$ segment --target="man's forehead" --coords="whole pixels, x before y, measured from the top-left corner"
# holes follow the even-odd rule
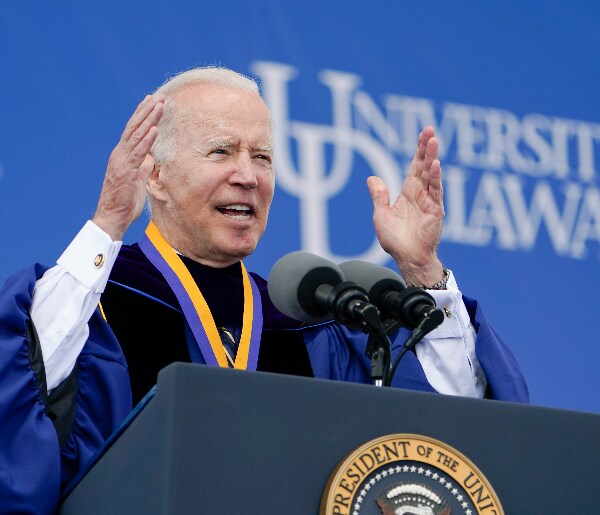
[[[177,107],[177,116],[182,123],[191,126],[226,131],[237,130],[270,133],[272,129],[272,124],[270,114],[266,106],[258,94],[248,91],[238,89],[209,87],[205,85],[195,85],[181,90],[173,95],[173,100]]]
[[[191,115],[183,124],[186,130],[191,136],[200,136],[207,141],[213,141],[223,146],[237,144],[241,141],[251,140],[252,144],[257,147],[271,145],[272,139],[271,120],[248,120],[243,118],[229,117],[207,117]]]
[[[259,117],[245,116],[240,113],[225,113],[215,116],[206,116],[206,113],[193,114],[194,121],[199,125],[225,130],[238,127],[244,129],[254,129],[258,131],[270,131],[272,124],[269,117]]]
[[[256,114],[261,113],[260,118],[270,118],[270,114],[266,105],[258,93],[249,90],[213,84],[190,84],[179,89],[171,94],[171,98],[181,107],[188,109],[201,109],[208,112],[215,111],[231,112],[232,115],[237,112],[246,110],[254,112]]]

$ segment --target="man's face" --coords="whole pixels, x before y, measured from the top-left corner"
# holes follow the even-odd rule
[[[192,85],[178,91],[172,96],[177,105],[179,119],[173,160],[157,167],[149,180],[149,191],[153,198],[153,215],[166,240],[179,252],[199,262],[217,267],[227,266],[249,255],[255,248],[266,227],[269,210],[274,191],[274,179],[270,115],[264,103],[256,93],[212,85]]]

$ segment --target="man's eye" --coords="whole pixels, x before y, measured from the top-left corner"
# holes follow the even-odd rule
[[[212,153],[225,155],[229,152],[226,151],[228,150],[224,148],[217,148],[213,150],[212,149]]]
[[[270,155],[264,154],[258,154],[254,157],[267,161],[266,162],[270,163],[272,162],[272,158]]]

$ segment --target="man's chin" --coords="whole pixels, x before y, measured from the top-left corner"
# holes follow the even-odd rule
[[[229,245],[223,247],[224,254],[230,257],[235,260],[240,261],[252,254],[256,248],[258,241],[248,241],[235,244],[235,242],[229,242]]]

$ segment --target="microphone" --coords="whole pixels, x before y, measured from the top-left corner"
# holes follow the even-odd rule
[[[268,277],[268,291],[273,304],[286,315],[309,324],[319,323],[333,319],[349,327],[366,331],[371,327],[381,332],[382,328],[378,309],[370,303],[366,292],[352,282],[344,281],[344,274],[339,266],[324,258],[304,251],[297,251],[284,256],[275,263]]]
[[[412,287],[408,288],[400,275],[390,269],[367,262],[358,260],[351,260],[339,265],[347,279],[355,281],[367,291],[369,299],[380,309],[383,316],[389,318],[383,323],[389,334],[397,329],[399,324],[409,328],[413,331],[397,355],[390,370],[383,376],[383,385],[390,386],[400,361],[409,350],[413,350],[418,342],[428,333],[440,325],[444,319],[444,313],[436,307],[435,301],[431,295],[422,289]]]
[[[444,321],[444,313],[436,307],[435,301],[431,295],[422,289],[413,287],[407,288],[405,282],[399,274],[385,267],[359,260],[352,260],[340,264],[339,266],[347,280],[352,281],[362,287],[367,293],[369,300],[378,307],[384,318],[396,320],[409,329],[414,329],[425,321],[425,327],[420,327],[426,333],[432,330]]]

